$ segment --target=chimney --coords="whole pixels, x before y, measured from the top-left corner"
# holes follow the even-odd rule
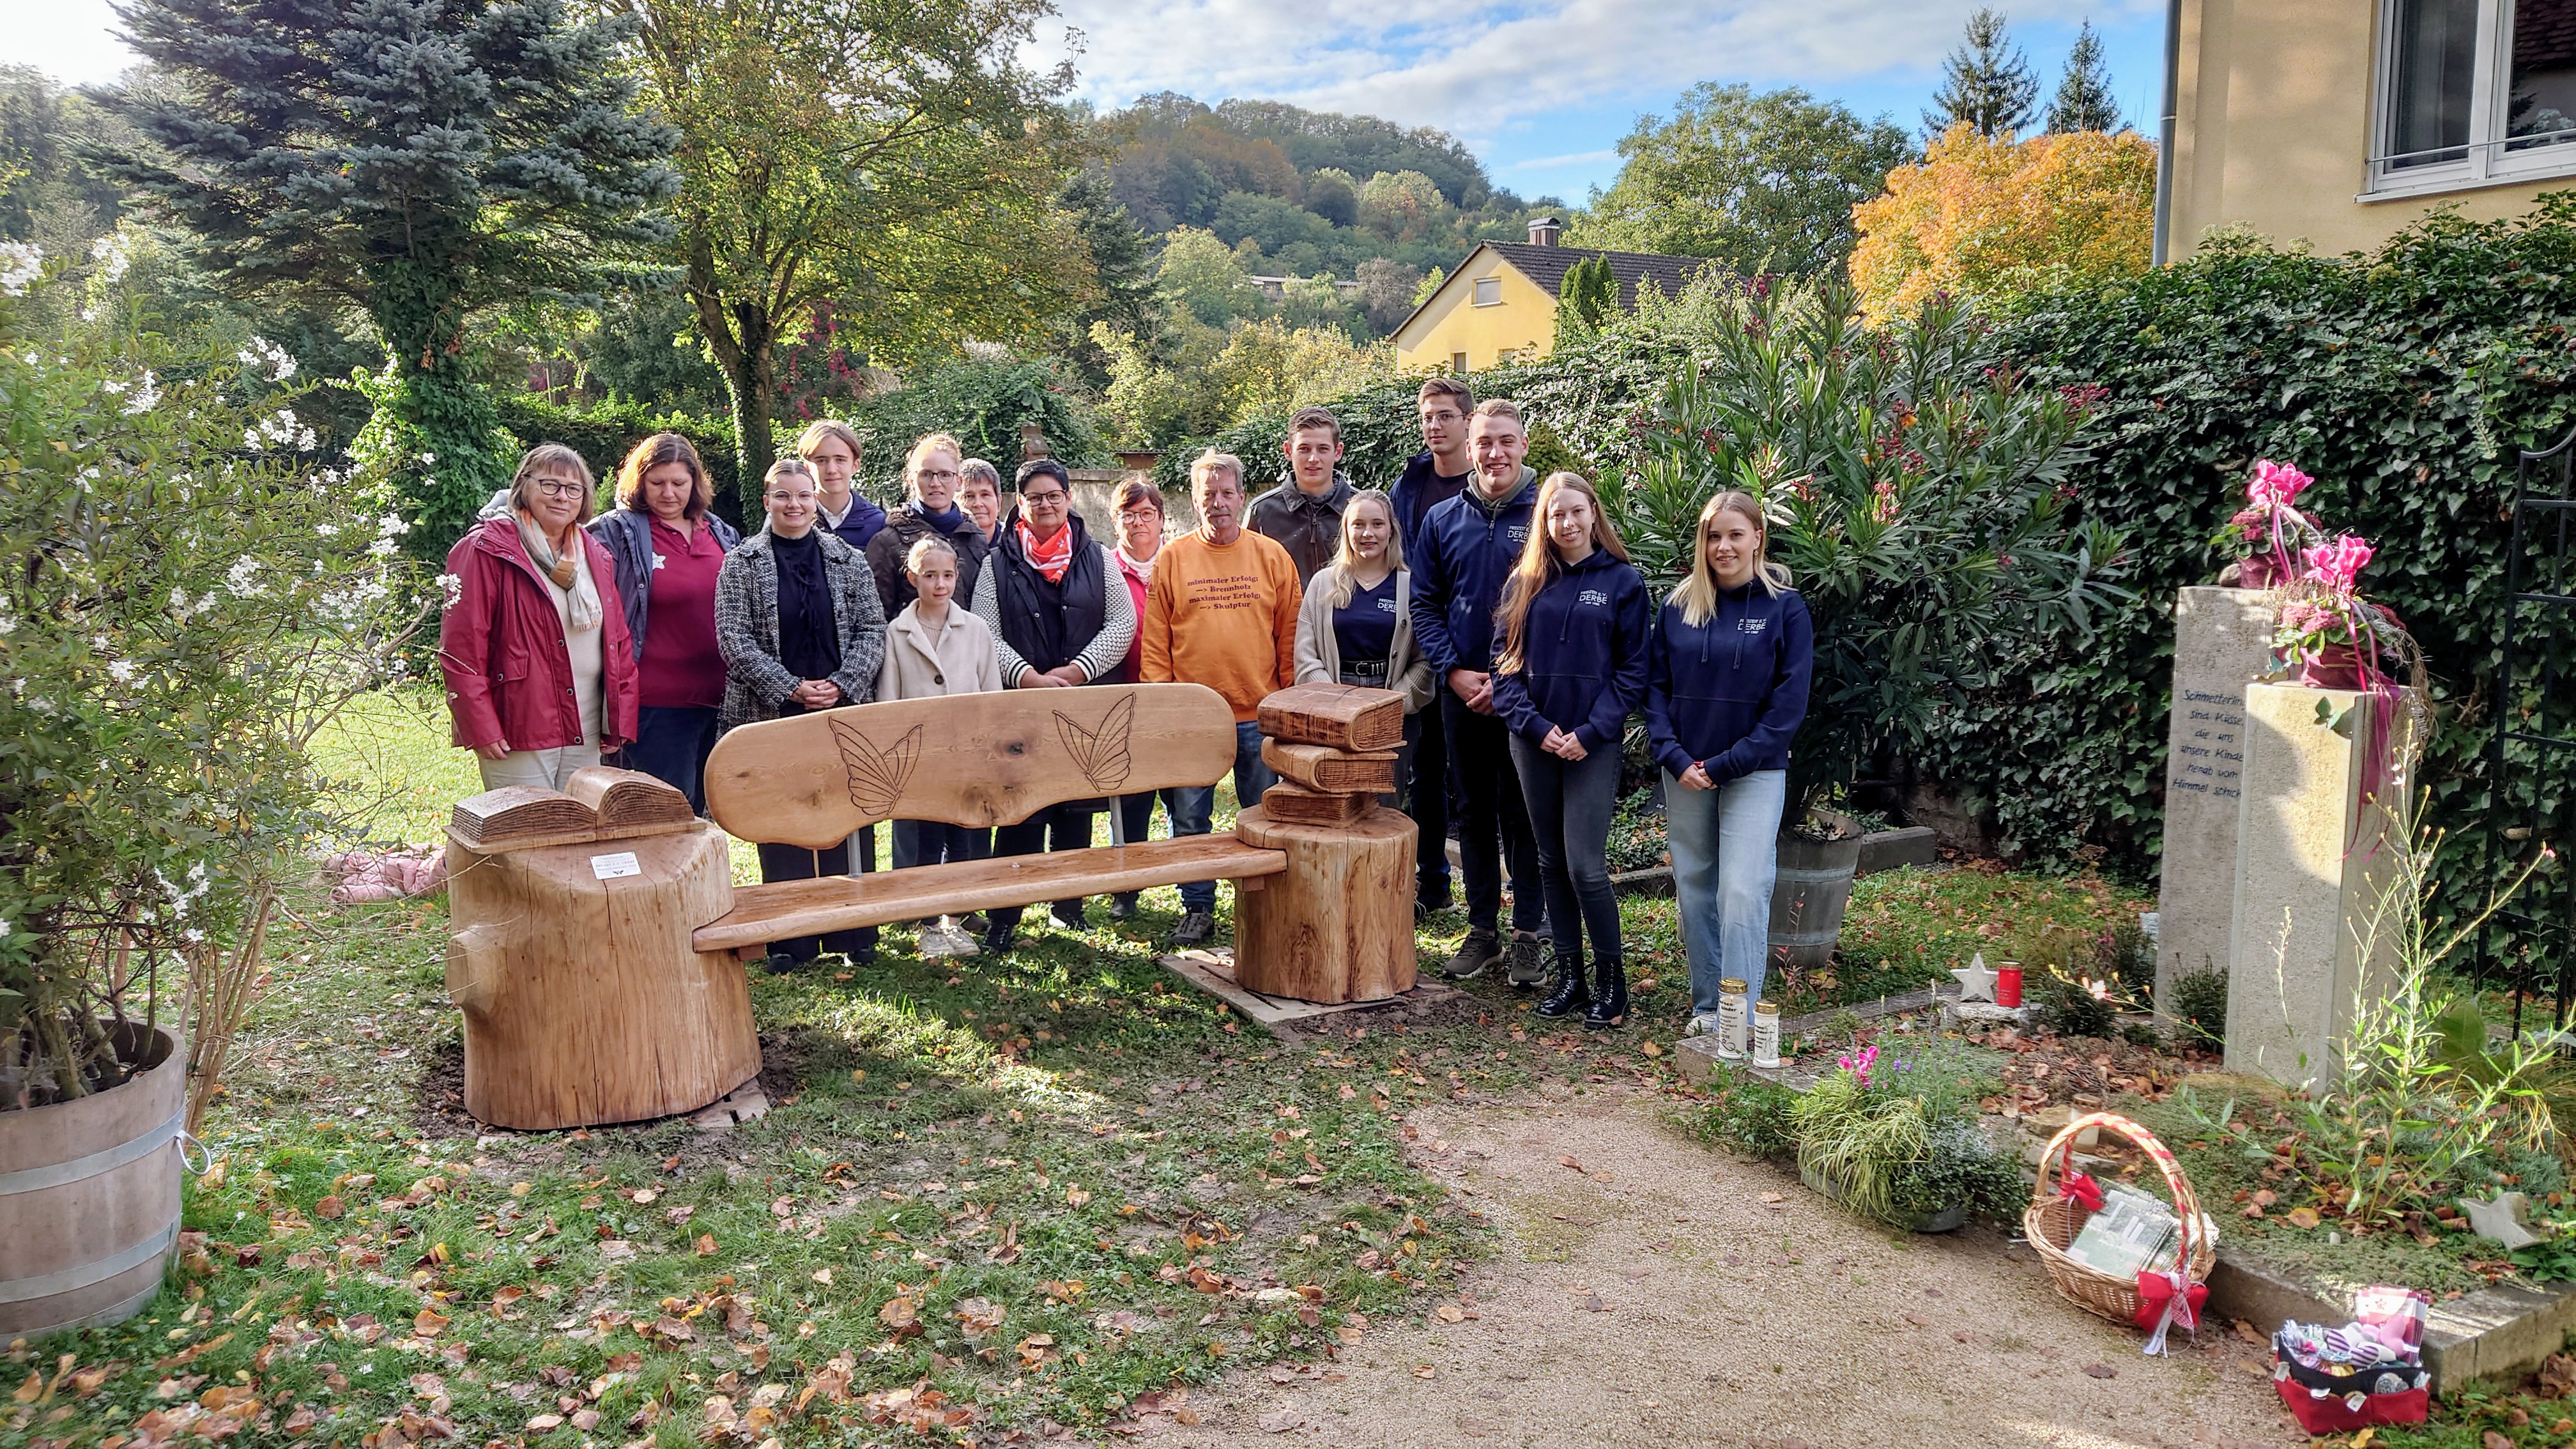
[[[1528,242],[1533,245],[1553,247],[1557,245],[1562,231],[1562,224],[1559,218],[1551,215],[1532,219],[1528,224]]]

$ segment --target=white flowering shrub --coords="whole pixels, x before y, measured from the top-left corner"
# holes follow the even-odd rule
[[[398,549],[403,526],[380,487],[322,460],[293,412],[293,358],[263,341],[234,359],[71,358],[34,349],[14,333],[13,302],[0,298],[0,1111],[62,1101],[124,1081],[138,1023],[186,1009],[201,1102],[257,970],[261,938],[304,849],[334,828],[331,790],[307,752],[315,733],[358,693],[385,684],[436,598],[435,586]]]

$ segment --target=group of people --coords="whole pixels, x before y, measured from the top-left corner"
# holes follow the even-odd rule
[[[1446,974],[1472,978],[1499,962],[1514,985],[1544,988],[1537,1012],[1609,1029],[1629,1011],[1619,923],[1605,858],[1629,718],[1642,714],[1663,791],[1693,990],[1693,1030],[1714,1030],[1722,980],[1760,999],[1789,743],[1806,711],[1812,644],[1808,615],[1784,568],[1767,558],[1763,508],[1746,493],[1720,492],[1701,510],[1689,573],[1658,608],[1590,482],[1572,471],[1536,477],[1518,407],[1434,377],[1417,394],[1423,447],[1389,491],[1353,485],[1337,419],[1321,407],[1297,412],[1283,441],[1286,481],[1250,498],[1243,459],[1211,449],[1190,467],[1198,527],[1172,538],[1160,490],[1132,478],[1115,495],[1114,541],[1094,538],[1054,460],[1020,465],[1007,511],[998,471],[943,433],[916,440],[904,460],[905,501],[888,513],[853,491],[861,439],[841,422],[816,422],[762,480],[763,525],[746,538],[712,514],[706,469],[687,438],[665,432],[638,443],[618,471],[614,507],[594,519],[591,470],[571,448],[539,445],[452,553],[440,652],[458,745],[476,751],[485,785],[553,786],[607,754],[674,784],[703,812],[702,768],[718,736],[736,725],[873,701],[1128,682],[1198,682],[1224,697],[1236,718],[1235,797],[1248,806],[1276,781],[1261,759],[1259,700],[1298,682],[1337,681],[1401,692],[1408,713],[1397,800],[1419,825],[1418,915],[1451,905],[1447,836],[1457,836],[1468,926]],[[1146,839],[1158,797],[1175,837],[1211,829],[1212,785],[1066,803],[988,832],[933,822],[893,821],[895,867],[1089,847],[1105,805],[1113,841]],[[764,881],[874,870],[873,829],[829,849],[760,845]],[[771,969],[795,970],[828,951],[871,960],[875,930],[772,943]],[[995,953],[1011,950],[1023,913],[1014,908],[937,922]],[[1203,944],[1214,932],[1215,882],[1184,885],[1175,945]],[[1057,925],[1083,928],[1084,900],[1052,904]],[[1113,920],[1134,914],[1133,894],[1111,897]]]

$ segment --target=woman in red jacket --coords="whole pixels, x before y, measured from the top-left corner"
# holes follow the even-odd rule
[[[519,784],[562,789],[575,769],[599,763],[602,751],[619,748],[636,734],[639,700],[637,667],[607,551],[580,526],[592,510],[593,479],[585,460],[563,444],[541,444],[523,456],[511,487],[484,510],[483,520],[451,549],[442,583],[450,597],[441,625],[440,663],[453,718],[453,743],[476,751],[485,789]]]

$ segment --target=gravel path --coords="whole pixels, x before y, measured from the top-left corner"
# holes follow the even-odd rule
[[[1282,1367],[1197,1391],[1144,1420],[1152,1442],[1195,1449],[1255,1445],[1490,1446],[1709,1445],[1820,1449],[1860,1446],[2099,1449],[2168,1445],[2275,1446],[2302,1442],[2273,1395],[2262,1350],[2223,1330],[2183,1339],[2170,1359],[2143,1358],[2138,1339],[2059,1300],[2027,1249],[2007,1253],[1992,1233],[1895,1237],[1838,1212],[1777,1169],[1694,1146],[1658,1121],[1656,1101],[1597,1095],[1514,1108],[1431,1108],[1415,1114],[1418,1160],[1501,1226],[1499,1249],[1455,1302],[1460,1321],[1367,1332],[1309,1379]]]

